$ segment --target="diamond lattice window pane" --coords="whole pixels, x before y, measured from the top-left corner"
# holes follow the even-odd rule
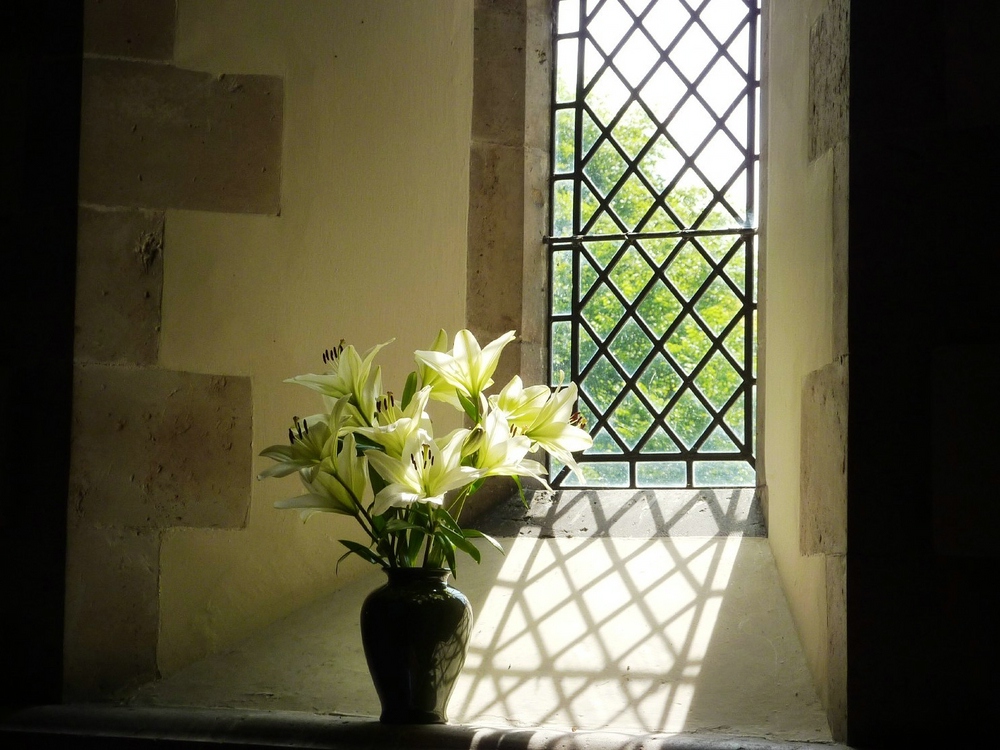
[[[682,74],[690,82],[694,82],[705,68],[711,59],[718,52],[718,47],[699,25],[695,24],[688,28],[681,39],[677,42],[672,59]]]
[[[653,418],[646,408],[633,392],[629,391],[624,398],[613,411],[609,420],[609,424],[630,449],[634,449],[653,422]]]
[[[612,354],[619,364],[630,376],[635,374],[652,349],[653,344],[633,319],[629,319],[616,335],[609,348]]]
[[[667,276],[685,299],[692,299],[712,270],[711,266],[691,243],[686,243],[682,249],[676,255],[667,272]]]
[[[742,378],[727,359],[720,353],[716,352],[708,361],[695,380],[695,384],[717,412],[721,410],[742,384]]]
[[[675,238],[648,237],[642,240],[641,244],[648,254],[657,264],[661,266],[665,263],[676,246],[679,241]]]
[[[653,216],[643,225],[643,230],[647,232],[675,232],[680,229],[679,224],[662,208],[657,208],[654,212]]]
[[[697,239],[697,244],[706,251],[713,261],[717,263],[723,259],[732,249],[734,245],[739,243],[739,238],[732,235],[707,235]],[[733,277],[732,273],[729,273],[730,277]],[[738,284],[739,287],[742,288],[742,284]]]
[[[585,257],[580,257],[579,274],[580,272],[579,288],[577,294],[577,299],[581,299],[586,296],[596,281],[598,277],[597,271],[591,265]]]
[[[587,160],[593,147],[601,135],[601,129],[595,122],[588,112],[584,110],[581,115],[582,123],[582,128],[581,132],[582,140],[582,151],[581,160]],[[572,132],[568,136],[572,137]]]
[[[728,326],[730,322],[742,309],[742,304],[729,285],[720,278],[716,278],[699,298],[695,306],[696,310],[701,318],[717,336]]]
[[[682,177],[682,185],[670,193],[668,201],[674,213],[683,223],[686,228],[695,228],[699,219],[712,201],[712,194],[701,179],[692,170],[688,170]]]
[[[680,449],[676,442],[669,436],[663,428],[658,428],[645,442],[642,447],[642,453],[649,454],[673,454],[680,453]]]
[[[749,48],[749,28],[745,25],[728,48],[737,62],[745,73],[749,72],[750,66],[750,60],[746,52]]]
[[[661,356],[657,356],[645,368],[639,378],[637,384],[640,390],[658,412],[662,411],[682,386],[682,379],[675,369]]]
[[[556,101],[560,103],[567,103],[574,100],[577,82],[578,62],[577,55],[578,43],[576,39],[570,38],[561,40],[557,44],[557,58],[555,92]]]
[[[639,165],[643,174],[658,193],[663,193],[685,165],[685,161],[673,147],[665,136],[660,135],[654,141],[652,145],[640,161]]]
[[[583,317],[590,325],[599,339],[603,341],[608,337],[622,316],[624,309],[618,299],[606,286],[602,285],[583,309]]]
[[[737,289],[745,290],[746,286],[746,257],[744,252],[736,252],[724,268],[727,275],[733,282]]]
[[[716,427],[701,445],[701,450],[707,453],[739,453],[740,449],[728,434],[720,427]]]
[[[665,122],[688,91],[688,87],[678,75],[665,63],[658,66],[655,73],[641,90],[641,98],[660,122]]]
[[[724,343],[726,348],[736,361],[743,361],[745,354],[745,327],[741,320],[727,336]]]
[[[630,247],[620,258],[608,276],[629,303],[633,302],[643,290],[653,274],[653,270],[635,247]]]
[[[708,28],[710,32],[719,42],[723,42],[730,37],[735,30],[743,21],[746,15],[746,6],[743,0],[711,0],[699,11],[699,16]]]
[[[590,21],[588,28],[595,41],[606,54],[610,54],[623,38],[624,34],[631,26],[631,19],[629,15],[617,0],[607,0],[603,7]]]
[[[606,268],[618,252],[622,245],[619,241],[596,241],[587,243],[586,248],[588,255],[593,258],[597,265],[602,268]]]
[[[721,117],[737,102],[737,98],[742,96],[747,82],[744,77],[726,58],[722,58],[712,65],[704,81],[704,86],[699,88],[702,95],[714,112]],[[745,114],[742,122],[745,123]]]
[[[579,328],[579,359],[577,371],[582,371],[588,366],[598,349],[596,342],[584,328]]]
[[[727,424],[737,436],[743,436],[745,431],[745,410],[744,397],[742,393],[729,409],[725,413],[724,420]]]
[[[659,53],[642,32],[638,30],[631,34],[620,51],[614,57],[614,63],[621,72],[627,82],[634,88],[638,87],[655,64],[659,62]]]
[[[562,34],[568,34],[573,33],[579,30],[579,4],[578,0],[560,0],[557,11],[558,24],[557,29],[557,33]]]
[[[653,137],[657,126],[649,118],[641,104],[634,102],[628,106],[619,122],[613,130],[612,135],[614,139],[624,150],[630,159],[635,159],[641,151]]]
[[[686,466],[681,463],[657,462],[641,463],[637,467],[637,486],[642,487],[684,487],[686,483]]]
[[[587,455],[621,455],[623,451],[619,444],[611,436],[606,429],[601,428],[597,434],[593,438],[593,446],[586,451]]]
[[[571,348],[572,326],[569,321],[559,321],[552,323],[551,327],[550,360],[550,374],[551,382],[559,382],[560,376],[567,377],[571,372],[570,364],[571,356]]]
[[[587,225],[599,207],[599,201],[586,182],[582,182],[580,186],[580,221],[581,225]]]
[[[705,140],[715,123],[714,117],[709,112],[700,102],[693,98],[688,98],[677,112],[671,121],[669,129],[670,134],[687,155],[691,156]]]
[[[705,161],[699,163],[702,172],[717,190],[727,184],[740,169],[743,163],[744,156],[729,137],[723,133],[719,132],[709,140],[702,152]]]
[[[628,90],[617,74],[612,69],[606,69],[599,76],[586,100],[587,104],[604,127],[608,127],[624,106],[629,96]]]
[[[572,253],[568,251],[562,251],[552,255],[552,312],[556,315],[568,315],[572,313],[573,292],[572,287]]]
[[[638,313],[656,336],[661,337],[665,334],[668,328],[676,319],[682,308],[681,304],[673,293],[661,282],[657,282],[648,292],[638,307]]]
[[[688,375],[694,370],[711,348],[711,341],[698,324],[689,317],[685,317],[683,321],[675,330],[667,342],[667,349],[674,360]]]
[[[646,16],[644,26],[661,49],[667,49],[680,32],[684,25],[690,22],[692,16],[679,0],[659,0]]]
[[[611,207],[615,214],[628,230],[635,228],[653,205],[654,199],[650,192],[636,175],[632,174],[618,190],[611,200]]]
[[[572,136],[575,126],[575,110],[559,110],[556,114],[555,145],[555,172],[560,173],[570,172],[574,169],[576,161],[575,156],[575,140]]]
[[[625,172],[627,165],[611,141],[605,140],[592,156],[584,169],[584,173],[602,196],[607,196]]]
[[[694,480],[697,486],[753,486],[755,479],[755,470],[746,461],[718,461],[714,462],[694,462]]]
[[[615,368],[605,358],[601,356],[583,381],[583,390],[601,413],[608,411],[616,397],[621,391],[625,384]]]
[[[574,192],[572,180],[559,180],[554,184],[553,213],[553,233],[557,235],[566,235],[572,233],[573,219],[573,202]]]
[[[691,391],[687,390],[680,398],[667,416],[667,421],[671,428],[678,436],[687,448],[692,447],[703,434],[712,421],[711,416],[703,405]]]
[[[560,0],[559,42],[556,47],[552,166],[551,314],[552,378],[567,370],[581,388],[578,406],[596,438],[592,456],[621,456],[612,462],[587,460],[585,481],[573,476],[556,460],[550,466],[554,485],[625,486],[725,486],[752,481],[756,363],[756,249],[752,223],[756,215],[759,129],[750,114],[759,111],[760,96],[750,35],[759,36],[759,2],[749,0],[587,0]]]

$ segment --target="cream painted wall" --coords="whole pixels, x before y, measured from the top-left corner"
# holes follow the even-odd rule
[[[290,417],[318,411],[318,397],[305,389],[281,383],[285,378],[322,368],[321,352],[343,338],[362,349],[396,337],[381,359],[384,380],[401,388],[416,348],[426,348],[440,326],[452,333],[465,321],[466,245],[472,91],[473,1],[449,0],[179,0],[175,60],[177,66],[211,72],[234,71],[283,75],[285,104],[280,217],[168,211],[166,225],[160,366],[179,370],[249,375],[252,383],[254,453],[283,439]],[[295,513],[273,509],[273,500],[299,493],[294,478],[253,483],[250,513],[243,530],[171,529],[165,533],[161,549],[159,666],[163,675],[227,645],[343,583],[358,572],[358,564],[344,563],[338,576],[333,569],[342,549],[335,539],[357,536],[351,520],[321,515],[302,525]],[[270,462],[258,458],[257,471]]]
[[[826,4],[824,0],[770,1],[769,5],[768,42],[766,153],[768,173],[764,212],[764,255],[761,300],[763,407],[763,470],[769,501],[769,536],[775,560],[808,663],[818,686],[826,685],[827,649],[825,557],[800,555],[800,439],[801,397],[805,375],[829,363],[833,357],[832,166],[829,152],[810,163],[808,153],[809,29]]]

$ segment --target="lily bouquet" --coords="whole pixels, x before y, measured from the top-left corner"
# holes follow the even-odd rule
[[[500,550],[499,543],[478,531],[461,528],[458,521],[466,500],[491,476],[511,476],[520,487],[520,477],[533,477],[547,486],[544,466],[528,456],[540,449],[581,474],[572,454],[593,445],[575,408],[577,397],[576,384],[554,389],[544,385],[525,386],[517,375],[494,395],[486,395],[503,348],[515,338],[513,330],[482,347],[468,330],[459,331],[449,352],[447,334],[442,330],[429,350],[415,351],[416,369],[408,376],[400,397],[382,389],[381,367],[373,366],[377,353],[389,343],[377,345],[362,355],[352,346],[341,344],[322,355],[328,370],[323,374],[305,374],[286,381],[301,384],[323,395],[324,411],[306,419],[293,418],[288,445],[273,445],[260,454],[277,462],[258,475],[262,478],[298,474],[307,492],[276,503],[276,507],[299,509],[304,520],[317,511],[353,516],[369,539],[367,544],[340,539],[347,550],[340,560],[353,553],[384,568],[413,567],[449,568],[455,574],[455,551],[463,551],[479,562],[480,552],[470,539],[483,538]],[[465,413],[471,425],[437,437],[426,409],[430,400],[446,402]]]

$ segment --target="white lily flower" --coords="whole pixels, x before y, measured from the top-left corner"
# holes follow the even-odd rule
[[[325,415],[304,419],[293,418],[294,426],[289,429],[289,445],[273,445],[262,451],[260,455],[272,459],[276,462],[258,474],[258,479],[286,476],[300,470],[308,480],[312,480],[329,449],[327,445],[331,437],[331,432]]]
[[[308,493],[300,496],[276,502],[274,507],[284,509],[291,508],[300,509],[303,521],[315,512],[328,512],[345,515],[357,516],[360,507],[368,503],[370,494],[367,461],[364,455],[359,456],[353,434],[348,434],[343,440],[340,450],[325,459],[311,480],[303,470],[300,475]]]
[[[501,352],[506,345],[515,339],[515,331],[510,331],[481,348],[477,340],[470,331],[463,329],[456,334],[451,352],[429,351],[425,350],[414,352],[418,363],[434,371],[450,386],[477,404],[483,391],[493,383],[492,376],[497,366]],[[439,392],[436,388],[431,397],[439,398]]]
[[[426,386],[415,394],[405,410],[400,409],[395,403],[391,394],[383,395],[376,406],[375,417],[373,426],[356,428],[356,432],[363,435],[384,448],[386,453],[395,458],[402,457],[406,444],[415,433],[421,430],[428,433],[431,428],[431,421],[425,410],[432,390],[431,386]]]
[[[497,395],[489,397],[489,402],[493,408],[500,410],[505,414],[508,422],[512,427],[527,428],[533,423],[552,392],[548,386],[539,385],[524,387],[520,376],[515,375]]]
[[[426,364],[419,356],[415,357],[420,385],[432,388],[431,397],[435,400],[449,403],[457,409],[461,410],[462,408],[454,387],[440,375],[438,371]],[[431,352],[446,353],[448,344],[448,335],[444,329],[440,329],[430,349],[423,352]],[[419,349],[414,355],[420,355]]]
[[[384,512],[390,507],[405,507],[419,501],[443,505],[445,492],[465,485],[477,478],[478,473],[475,469],[461,465],[462,455],[461,448],[468,436],[469,430],[460,429],[453,432],[442,447],[425,430],[417,430],[409,438],[399,459],[375,450],[365,451],[371,466],[389,483],[376,495],[373,514],[378,515]]]
[[[539,447],[571,468],[578,477],[583,481],[583,472],[571,454],[587,449],[594,443],[588,432],[575,424],[580,421],[579,416],[574,414],[573,409],[578,396],[576,383],[571,384],[554,392],[538,412],[532,424],[525,428],[523,434],[532,440],[533,448]]]
[[[330,370],[321,375],[311,374],[296,376],[284,382],[301,384],[322,394],[326,399],[339,400],[345,397],[350,397],[356,409],[360,424],[369,424],[374,413],[375,399],[381,392],[381,372],[379,367],[372,371],[372,363],[376,354],[393,340],[372,347],[362,358],[353,345],[349,345],[345,348],[343,342],[333,349],[324,352],[324,361],[330,364]]]
[[[483,439],[479,442],[475,457],[475,467],[480,470],[482,476],[531,476],[547,484],[543,478],[546,472],[545,467],[538,462],[525,457],[532,450],[532,440],[524,435],[513,433],[504,413],[498,410],[492,410],[486,417],[483,424]]]

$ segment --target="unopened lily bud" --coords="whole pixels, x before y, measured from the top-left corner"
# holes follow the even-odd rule
[[[478,425],[471,430],[462,447],[462,454],[463,458],[470,456],[476,453],[483,444],[486,436],[485,430],[482,426]]]

